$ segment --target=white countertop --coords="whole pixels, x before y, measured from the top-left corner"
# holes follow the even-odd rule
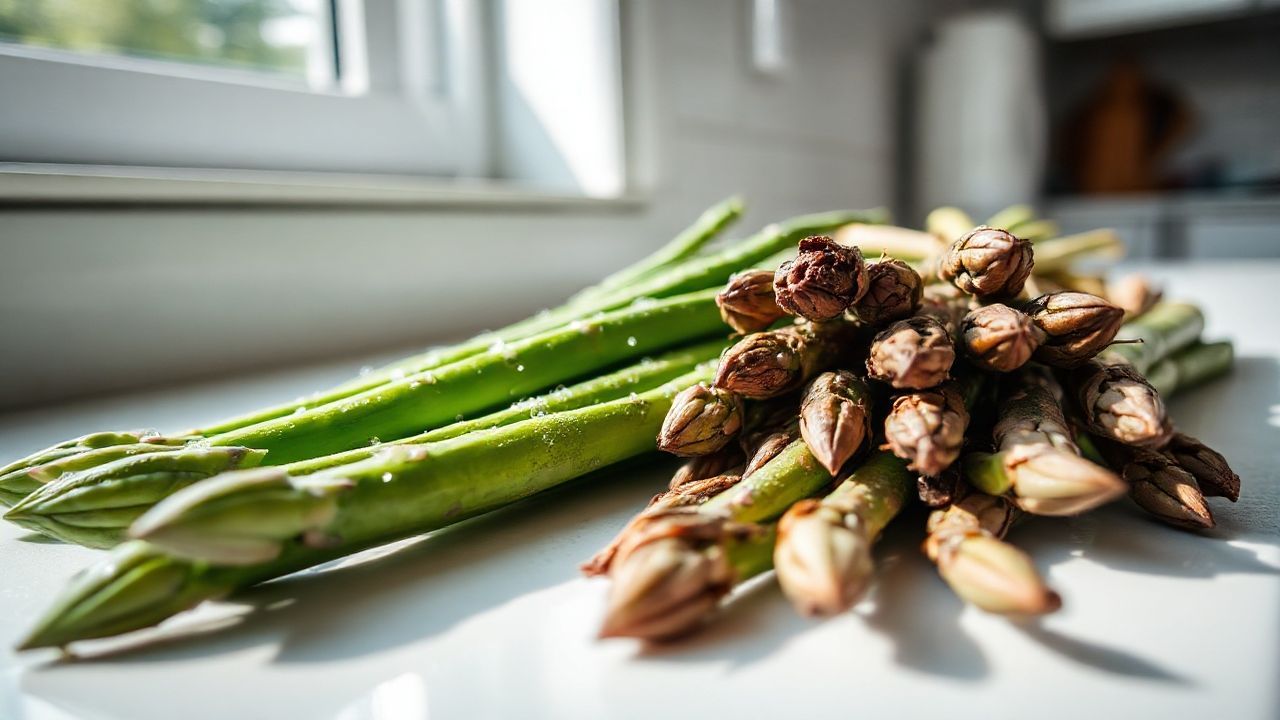
[[[563,488],[509,509],[328,571],[307,573],[244,592],[237,603],[212,604],[129,639],[82,644],[79,660],[59,661],[52,651],[17,655],[8,649],[73,573],[100,555],[82,548],[33,541],[11,525],[0,523],[0,719],[171,718],[529,718],[837,716],[916,718],[1000,717],[1269,718],[1280,716],[1280,337],[1275,298],[1280,290],[1280,262],[1152,267],[1174,296],[1196,299],[1207,309],[1210,336],[1235,338],[1239,363],[1234,375],[1171,403],[1178,425],[1225,452],[1245,482],[1240,503],[1211,500],[1219,527],[1199,537],[1152,523],[1125,502],[1073,520],[1031,519],[1010,536],[1032,554],[1066,603],[1062,611],[1038,623],[1016,624],[965,607],[952,595],[917,549],[923,515],[908,515],[890,529],[879,550],[880,578],[871,596],[849,614],[823,622],[799,618],[768,579],[738,594],[714,624],[691,640],[647,651],[631,641],[595,641],[605,586],[579,578],[575,569],[666,481],[666,467],[627,471],[593,483]],[[86,431],[147,426],[174,429],[299,394],[349,375],[346,366],[320,368],[0,417],[0,459],[8,459]]]

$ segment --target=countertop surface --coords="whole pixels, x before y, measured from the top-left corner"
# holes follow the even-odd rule
[[[460,526],[257,588],[175,618],[158,630],[82,645],[68,658],[51,651],[16,654],[9,649],[74,572],[101,556],[95,551],[40,541],[0,522],[0,718],[43,720],[67,718],[322,718],[395,720],[428,718],[783,717],[991,717],[1274,718],[1280,715],[1280,354],[1280,322],[1275,314],[1280,262],[1148,267],[1174,296],[1201,302],[1209,317],[1208,336],[1234,338],[1239,362],[1233,376],[1173,400],[1170,410],[1181,428],[1225,452],[1245,483],[1239,504],[1212,500],[1219,527],[1198,536],[1156,525],[1125,501],[1074,519],[1032,518],[1009,538],[1029,551],[1064,599],[1064,610],[1039,622],[1013,623],[964,606],[953,596],[918,550],[924,514],[907,514],[891,527],[878,550],[878,584],[858,608],[832,620],[798,618],[770,578],[743,588],[704,632],[686,641],[651,649],[623,640],[596,641],[605,584],[579,578],[576,565],[599,547],[664,483],[673,465],[664,461],[571,485]],[[343,364],[0,416],[0,457],[6,460],[87,431],[139,427],[175,429],[300,394],[350,376],[353,366]]]

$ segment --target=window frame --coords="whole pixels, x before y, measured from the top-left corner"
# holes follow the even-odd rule
[[[487,176],[491,161],[485,42],[486,4],[464,0],[338,0],[334,3],[342,63],[340,78],[311,77],[311,85],[271,74],[166,61],[79,53],[0,43],[0,153],[5,162],[407,175],[440,177]]]

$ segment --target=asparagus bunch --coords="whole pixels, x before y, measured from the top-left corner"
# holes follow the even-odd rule
[[[1230,357],[1213,345],[1186,347],[1199,336],[1201,321],[1194,309],[1157,302],[1131,288],[1123,304],[1061,284],[1043,293],[1035,273],[1043,250],[1053,274],[1082,253],[1113,250],[1110,233],[1034,241],[991,225],[974,228],[953,208],[930,215],[930,229],[956,239],[952,243],[901,228],[855,226],[839,232],[840,244],[821,236],[800,241],[796,259],[776,271],[738,275],[718,299],[725,323],[747,335],[726,353],[714,385],[689,391],[689,408],[674,407],[658,446],[694,460],[584,570],[612,581],[602,634],[664,641],[699,627],[742,580],[769,570],[763,551],[772,545],[772,566],[784,591],[802,613],[826,615],[847,610],[864,593],[873,572],[872,543],[914,494],[932,507],[923,550],[958,596],[988,612],[1021,616],[1051,613],[1062,605],[1027,555],[1004,538],[1019,515],[1074,516],[1128,494],[1149,505],[1167,504],[1169,471],[1151,468],[1194,467],[1216,494],[1235,497],[1239,483],[1220,456],[1191,438],[1173,434],[1155,383],[1200,382],[1222,371]],[[1121,475],[1081,450],[1077,426],[1109,435],[1127,454]],[[1050,237],[1054,229],[1013,208],[1000,216],[1007,224]],[[889,246],[915,253],[912,264],[883,255]],[[943,285],[928,286],[916,268],[933,268]],[[840,337],[839,342],[804,344],[805,336]],[[869,265],[856,244],[883,254]],[[1114,345],[1118,338],[1141,340],[1162,350],[1136,344]],[[771,419],[760,430],[743,430],[764,415]],[[1143,371],[1171,363],[1151,382]],[[1184,348],[1184,363],[1173,365],[1171,351]],[[863,456],[861,448],[881,443],[881,450]],[[979,407],[985,389],[995,407]],[[788,315],[798,316],[797,324],[777,326]],[[812,375],[799,397],[790,393]]]
[[[77,542],[106,546],[132,535],[108,560],[80,575],[23,646],[54,645],[146,627],[205,600],[371,546],[457,522],[654,448],[687,458],[670,483],[583,570],[612,581],[601,635],[666,640],[702,626],[740,583],[773,569],[790,600],[805,614],[836,614],[854,605],[872,580],[872,544],[916,494],[932,508],[924,549],[955,593],[981,609],[1002,614],[1041,614],[1061,604],[1027,556],[1004,539],[1018,513],[1056,515],[1080,513],[1125,493],[1170,523],[1200,527],[1212,522],[1204,496],[1238,497],[1239,481],[1219,454],[1171,427],[1160,396],[1220,374],[1230,365],[1230,345],[1198,342],[1203,320],[1193,307],[1153,300],[1157,293],[1128,285],[1125,301],[1068,269],[1074,258],[1115,249],[1106,232],[1062,238],[1025,208],[1011,208],[979,228],[953,208],[933,213],[926,233],[869,225],[864,214],[801,217],[717,253],[697,255],[699,248],[742,211],[732,200],[711,210],[667,248],[546,313],[498,332],[500,344],[474,340],[430,357],[417,356],[331,392],[327,403],[275,416],[278,407],[200,434],[100,433],[56,446],[0,471],[0,489],[15,505],[11,518]],[[814,234],[841,226],[837,242]],[[635,359],[663,348],[667,353],[647,363]],[[743,336],[724,350],[728,328]],[[510,399],[541,391],[545,394],[508,406]],[[369,433],[389,442],[370,448]],[[889,244],[907,251],[889,258]]]

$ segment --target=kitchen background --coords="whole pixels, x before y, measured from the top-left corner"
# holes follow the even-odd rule
[[[84,0],[0,0],[0,128],[0,337],[11,338],[0,357],[0,408],[14,408],[256,370],[349,358],[440,341],[523,317],[658,246],[715,200],[740,192],[751,208],[738,233],[803,211],[888,205],[902,224],[914,224],[935,204],[958,204],[980,217],[1013,202],[1033,202],[1068,232],[1106,225],[1119,229],[1139,259],[1280,258],[1280,2],[1273,0],[1059,0],[1055,3],[814,0],[363,0],[142,0],[105,4]],[[441,85],[469,111],[442,145],[475,143],[469,163],[431,178],[409,171],[418,148],[362,155],[369,128],[350,122],[336,138],[322,134],[323,113],[303,114],[280,141],[269,131],[276,104],[216,105],[191,89],[227,92],[271,78],[298,96],[327,76],[330,94],[376,99],[412,87],[418,68],[441,66],[460,32],[482,60],[466,78],[450,69]],[[139,93],[91,74],[150,73],[160,90]],[[166,149],[166,112],[198,113]],[[74,85],[40,80],[47,67],[82,67]],[[424,18],[433,32],[407,36],[403,29]],[[346,37],[358,15],[364,47]],[[364,63],[371,82],[350,86]],[[215,76],[231,63],[239,77]],[[299,154],[280,149],[301,138]]]

